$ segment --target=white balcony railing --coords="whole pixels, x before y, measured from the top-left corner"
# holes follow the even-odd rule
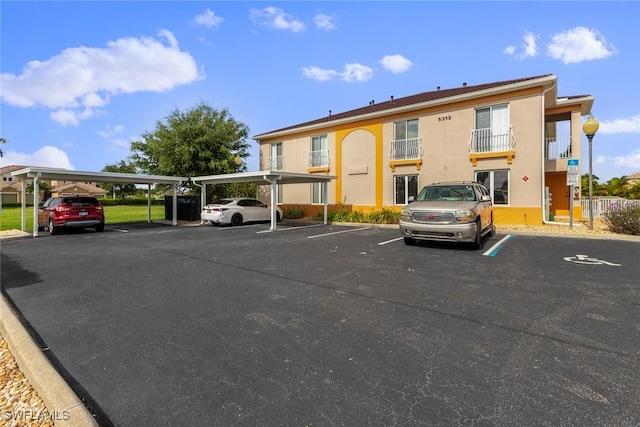
[[[284,156],[273,156],[267,159],[267,170],[276,171],[283,171],[284,169]]]
[[[317,167],[324,167],[329,166],[329,154],[328,150],[318,150],[314,151],[310,151],[308,157],[308,167],[312,168]]]
[[[497,131],[492,128],[475,129],[471,131],[469,143],[469,150],[471,154],[499,152],[506,152],[515,150],[516,140],[510,125],[509,128],[501,131]]]
[[[545,159],[557,159],[570,158],[572,157],[571,142],[571,136],[566,136],[568,137],[545,138]]]
[[[421,143],[421,138],[408,138],[410,139],[395,140],[391,141],[390,148],[389,157],[391,161],[421,159],[423,154],[423,151]]]

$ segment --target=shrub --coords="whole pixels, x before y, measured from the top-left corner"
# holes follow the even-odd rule
[[[384,224],[399,224],[400,213],[393,210],[384,208],[379,211],[375,211],[368,214],[358,211],[352,211],[350,212],[342,208],[335,211],[328,212],[327,218],[328,222],[342,222],[361,223]],[[313,219],[319,220],[323,220],[323,213],[319,212]]]
[[[611,208],[604,212],[604,222],[613,232],[623,234],[640,235],[640,204],[622,203],[615,203]]]
[[[305,213],[304,209],[300,207],[287,207],[283,209],[283,217],[286,219],[299,219],[304,217]]]

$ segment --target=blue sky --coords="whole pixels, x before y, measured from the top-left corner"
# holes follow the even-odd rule
[[[3,148],[2,166],[16,164],[96,171],[130,156],[129,145],[176,109],[187,110],[202,101],[229,112],[249,127],[251,136],[340,112],[367,106],[370,100],[384,100],[444,88],[478,84],[551,73],[558,76],[558,96],[594,95],[593,113],[601,123],[593,144],[594,172],[602,181],[640,171],[640,2],[508,2],[298,1],[294,2],[202,1],[89,1],[0,1],[1,30],[0,135],[9,141]],[[250,139],[252,157],[247,160],[248,171],[258,170],[258,146]],[[588,146],[583,135],[583,172],[587,172]]]

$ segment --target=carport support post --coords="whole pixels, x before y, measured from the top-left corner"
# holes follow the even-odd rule
[[[276,207],[278,198],[277,195],[278,188],[276,179],[274,179],[271,183],[271,225],[270,230],[275,231],[276,229]]]
[[[21,231],[26,232],[26,179],[22,178],[20,180],[22,185],[21,208]]]
[[[33,237],[38,237],[38,216],[39,194],[39,179],[41,175],[40,173],[37,173],[33,180]]]
[[[178,225],[177,214],[177,184],[173,184],[173,191],[172,212],[172,223],[173,227]]]
[[[147,195],[148,199],[148,222],[150,225],[151,221],[151,185],[149,182],[148,187]]]
[[[327,188],[328,186],[326,181],[323,181],[322,184],[323,205],[323,211],[324,225],[327,225],[328,207],[328,201]]]

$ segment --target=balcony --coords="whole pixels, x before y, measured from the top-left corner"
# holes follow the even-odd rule
[[[545,150],[545,172],[566,172],[568,169],[568,164],[567,159],[572,158],[572,153],[571,136],[566,136],[564,137],[544,138]]]
[[[330,163],[328,150],[316,150],[308,152],[308,159],[307,164],[309,173],[316,172],[323,172],[328,173],[330,169],[328,164]]]
[[[415,165],[419,171],[422,163],[423,150],[421,142],[421,138],[410,138],[408,139],[404,139],[391,141],[389,154],[390,166],[393,172],[395,171],[395,167],[399,165]]]
[[[560,159],[571,158],[572,156],[571,137],[567,136],[568,137],[545,138],[545,159],[551,160],[556,159]]]
[[[473,166],[477,166],[477,160],[484,158],[496,158],[505,157],[510,165],[515,154],[516,139],[511,126],[509,128],[501,131],[498,131],[492,128],[475,129],[471,131],[470,138],[468,145],[471,159]]]
[[[268,157],[267,162],[266,169],[272,171],[284,171],[284,156],[273,156],[269,158]]]

